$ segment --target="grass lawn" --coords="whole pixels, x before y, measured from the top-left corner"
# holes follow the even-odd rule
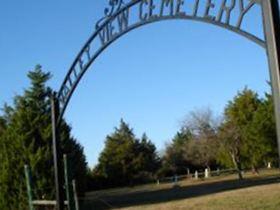
[[[137,206],[125,208],[118,208],[125,210],[152,210],[156,209],[161,210],[173,210],[171,209],[180,210],[245,210],[280,210],[280,184],[270,184],[267,185],[235,190],[198,197],[185,199],[158,204]]]
[[[238,210],[245,209],[252,210],[257,209],[280,210],[280,170],[262,170],[259,175],[255,175],[249,172],[245,174],[245,180],[241,181],[237,180],[237,175],[230,175],[210,178],[205,180],[201,179],[197,180],[191,179],[187,179],[180,182],[175,186],[171,183],[167,183],[158,185],[154,184],[132,187],[106,190],[87,193],[82,204],[83,209],[105,210],[109,209],[140,210],[148,210],[156,209],[160,210],[175,209],[192,209],[197,210],[201,209],[220,210]]]

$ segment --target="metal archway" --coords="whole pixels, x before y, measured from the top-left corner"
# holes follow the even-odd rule
[[[62,156],[59,150],[59,126],[65,111],[73,93],[84,75],[91,65],[104,50],[111,44],[119,38],[134,29],[150,23],[166,20],[174,20],[178,19],[199,21],[215,25],[224,28],[240,35],[254,42],[264,48],[267,53],[273,92],[275,109],[278,139],[278,150],[280,156],[280,76],[279,72],[280,52],[280,30],[279,9],[278,0],[222,0],[217,2],[217,0],[109,0],[109,5],[104,12],[104,17],[99,20],[95,27],[95,31],[82,48],[76,57],[67,74],[57,94],[52,94],[52,117],[53,147],[55,174],[56,191],[57,209],[63,209],[63,180],[61,162]],[[265,40],[243,29],[242,24],[247,15],[255,5],[261,7],[263,22],[264,34]],[[192,2],[187,7],[186,2]],[[235,19],[231,17],[235,14]]]
[[[227,6],[226,3],[230,1],[224,0],[220,6],[219,4],[220,10],[216,17],[210,15],[210,9],[215,7],[211,0],[206,2],[204,12],[198,12],[203,5],[200,0],[195,0],[191,13],[187,13],[183,11],[183,0],[130,0],[126,5],[123,0],[110,0],[110,8],[105,8],[105,17],[98,21],[96,25],[96,30],[85,44],[75,59],[68,72],[58,93],[58,97],[61,109],[60,118],[62,117],[71,97],[79,82],[90,66],[95,60],[106,48],[120,37],[133,30],[144,25],[165,20],[174,20],[176,19],[191,20],[208,23],[224,28],[240,35],[248,39],[265,48],[266,48],[265,40],[262,39],[242,29],[241,27],[245,16],[253,6],[259,4],[256,0],[251,1],[247,4],[243,0],[231,0],[231,5]],[[239,6],[239,13],[236,21],[231,23],[231,12]],[[130,21],[132,16],[131,11],[137,7],[138,17],[135,21]],[[157,8],[155,2],[159,3]]]

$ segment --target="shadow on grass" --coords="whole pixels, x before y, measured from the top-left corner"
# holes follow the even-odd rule
[[[236,189],[240,189],[255,186],[277,183],[280,181],[280,176],[270,176],[272,177],[260,178],[253,178],[242,180],[230,180],[211,183],[203,183],[195,185],[189,186],[179,186],[167,189],[161,189],[145,190],[134,192],[123,193],[114,195],[101,195],[98,197],[92,198],[92,200],[87,200],[81,203],[82,210],[92,210],[90,209],[99,210],[107,210],[115,208],[128,207],[149,204],[154,204],[183,199],[196,197],[216,193],[223,192]]]

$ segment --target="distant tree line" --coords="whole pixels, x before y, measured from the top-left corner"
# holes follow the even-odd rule
[[[163,175],[180,174],[186,173],[186,167],[192,171],[207,168],[211,169],[222,168],[236,168],[239,173],[239,178],[242,179],[241,170],[251,168],[253,172],[257,172],[258,167],[265,167],[269,162],[275,166],[278,166],[277,140],[275,124],[274,108],[271,94],[265,94],[265,98],[260,98],[256,92],[246,88],[235,96],[233,100],[229,101],[225,108],[224,113],[220,118],[214,117],[213,113],[210,109],[198,110],[190,113],[184,121],[181,129],[166,148],[164,156],[162,158],[162,165],[161,172]]]
[[[197,170],[225,168],[235,168],[238,172],[239,179],[243,179],[241,170],[251,168],[254,173],[258,173],[258,168],[267,166],[269,162],[274,166],[278,166],[277,140],[272,96],[267,93],[264,98],[259,97],[257,93],[251,90],[246,87],[235,96],[233,100],[229,101],[224,110],[223,116],[216,117],[209,108],[190,112],[184,119],[180,129],[171,141],[166,146],[164,153],[160,156],[155,146],[149,139],[145,133],[141,139],[137,139],[128,124],[121,120],[120,125],[111,135],[107,136],[105,143],[105,147],[100,156],[96,167],[92,170],[91,177],[91,189],[97,189],[117,186],[132,185],[153,180],[162,177],[186,174],[190,172],[194,173]]]
[[[210,109],[204,109],[192,111],[185,117],[179,130],[172,140],[167,144],[163,154],[159,154],[154,144],[145,133],[140,137],[136,137],[131,127],[123,120],[105,140],[105,146],[99,157],[97,165],[92,169],[88,167],[82,146],[78,142],[71,134],[71,126],[64,120],[62,121],[61,132],[62,151],[70,157],[73,174],[78,184],[79,193],[91,190],[122,186],[131,186],[148,182],[162,177],[185,174],[189,171],[222,168],[237,168],[240,180],[242,176],[241,171],[245,168],[250,168],[257,173],[259,167],[265,166],[270,162],[276,166],[278,158],[276,132],[272,98],[268,93],[262,98],[250,89],[246,88],[241,91],[226,105],[223,116],[217,118]],[[28,164],[31,168],[33,179],[34,199],[54,199],[54,174],[52,150],[51,120],[49,95],[53,90],[46,85],[52,75],[43,71],[39,65],[27,74],[31,84],[22,94],[15,96],[12,105],[4,104],[0,118],[0,210],[27,209],[27,196],[24,172],[24,164]]]

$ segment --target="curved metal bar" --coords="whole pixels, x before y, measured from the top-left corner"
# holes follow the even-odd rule
[[[96,37],[97,37],[99,32],[113,19],[117,17],[117,15],[118,15],[126,9],[131,7],[139,3],[142,0],[136,0],[129,3],[124,7],[119,10],[108,19],[100,25],[100,27],[96,29],[96,30],[92,35],[86,42],[79,53],[78,54],[72,64],[64,80],[58,93],[59,93],[58,96],[60,96],[64,85],[67,83],[67,79],[70,75],[71,74],[71,70],[74,68],[78,61],[80,57],[81,57],[85,50],[95,38]]]
[[[252,34],[233,26],[228,25],[223,23],[204,18],[205,17],[191,16],[186,15],[184,16],[163,16],[159,18],[149,19],[145,21],[138,22],[131,25],[126,29],[120,33],[115,36],[105,44],[100,47],[86,64],[81,71],[72,85],[61,107],[60,115],[58,119],[58,124],[62,118],[68,104],[78,84],[85,73],[90,66],[103,51],[115,41],[127,33],[141,26],[164,20],[179,20],[177,19],[191,20],[208,23],[214,25],[219,26],[236,33],[254,42],[264,48],[266,48],[266,42]],[[122,8],[121,8],[108,19],[104,21],[101,25],[93,34],[88,40],[85,44],[82,49],[78,54],[70,68],[64,80],[58,93],[58,98],[61,99],[64,90],[70,77],[78,63],[81,58],[86,50],[106,25],[115,18],[122,12],[140,2],[142,0],[136,0],[132,1]]]
[[[254,0],[255,2],[255,3],[260,4],[262,3],[260,2],[264,0]]]

